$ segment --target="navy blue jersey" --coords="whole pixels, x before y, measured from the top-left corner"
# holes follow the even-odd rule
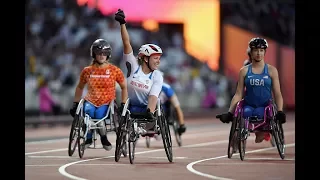
[[[266,106],[269,101],[272,97],[272,81],[268,71],[268,66],[269,65],[265,64],[262,74],[254,74],[252,71],[252,64],[251,64],[249,65],[248,66],[248,71],[245,77],[244,83],[245,85],[246,90],[244,99],[246,104],[251,106],[254,107],[259,107]]]

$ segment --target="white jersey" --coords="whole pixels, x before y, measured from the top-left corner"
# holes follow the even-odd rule
[[[144,106],[148,105],[148,96],[153,95],[157,97],[159,97],[159,95],[162,89],[163,79],[162,75],[161,75],[160,71],[156,70],[153,71],[148,74],[146,74],[142,71],[142,67],[139,65],[137,60],[133,54],[133,52],[132,52],[128,54],[124,54],[123,57],[126,62],[127,67],[128,71],[127,77],[128,91],[128,96],[130,99],[130,103],[131,105],[140,106]]]

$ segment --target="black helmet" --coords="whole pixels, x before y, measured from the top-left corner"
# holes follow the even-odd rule
[[[249,46],[250,50],[254,48],[259,48],[266,49],[268,48],[268,44],[266,40],[262,38],[256,37],[258,38],[252,38],[249,42]]]
[[[90,48],[90,56],[93,58],[95,58],[95,55],[98,54],[102,53],[107,56],[107,60],[108,59],[111,57],[111,53],[112,49],[110,45],[106,40],[102,39],[98,39],[94,41]]]

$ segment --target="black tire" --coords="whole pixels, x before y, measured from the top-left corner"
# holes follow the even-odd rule
[[[150,137],[149,136],[145,136],[146,140],[146,147],[149,148],[150,148]]]
[[[231,125],[229,136],[228,149],[228,158],[231,159],[234,152],[234,148],[239,148],[238,147],[238,132],[237,134],[239,127],[238,128],[239,124],[239,121],[241,117],[239,113],[238,115],[235,119],[234,117]],[[237,151],[239,149],[235,150]]]
[[[245,156],[246,144],[246,139],[248,139],[244,136],[246,136],[245,121],[245,119],[241,117],[239,123],[238,139],[239,143],[238,141],[238,147],[240,158],[243,162]]]
[[[75,138],[77,134],[77,130],[78,120],[79,119],[78,116],[75,116],[72,122],[72,123],[69,136],[68,151],[68,155],[71,157],[74,153],[77,146],[77,142],[78,142],[76,138]],[[72,143],[75,142],[75,143],[73,146]]]
[[[278,152],[282,160],[283,159],[285,158],[285,142],[283,129],[282,124],[280,124],[278,120],[273,119],[271,122],[272,128],[272,135],[274,139],[275,143],[277,147]]]
[[[172,116],[171,118],[173,123],[172,125],[174,132],[176,141],[179,147],[183,146],[182,145],[182,140],[181,135],[178,131],[179,125],[179,123],[176,111],[175,109],[172,109],[172,113],[171,111]]]
[[[163,142],[163,144],[167,157],[168,161],[171,162],[173,161],[172,144],[171,136],[168,122],[167,121],[164,116],[163,111],[162,110],[162,116],[158,117],[160,129]]]
[[[134,163],[135,153],[135,148],[137,140],[137,138],[136,134],[134,130],[133,123],[132,121],[128,122],[128,142],[129,156],[129,160],[132,165]]]
[[[115,161],[118,162],[121,156],[121,153],[126,154],[124,155],[125,157],[127,156],[127,152],[122,152],[122,151],[125,145],[125,151],[126,149],[126,139],[127,129],[128,115],[124,116],[126,117],[120,119],[119,125],[118,129],[116,133],[117,136],[116,141],[115,157]]]
[[[85,134],[81,131],[85,130],[83,128],[84,124],[84,120],[83,119],[79,119],[78,127],[77,132],[78,138],[77,136],[78,150],[78,154],[80,158],[82,158],[84,154],[85,148],[85,142],[84,138],[85,139],[82,135],[82,133]]]

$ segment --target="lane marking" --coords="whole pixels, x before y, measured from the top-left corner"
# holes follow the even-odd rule
[[[82,160],[77,161],[66,164],[60,167],[59,168],[58,170],[60,174],[71,179],[78,180],[88,180],[83,178],[75,176],[67,172],[66,173],[66,168],[75,164],[76,164],[89,161],[104,159],[114,158],[114,156],[109,156],[105,157],[95,158],[90,159]],[[210,145],[226,143],[229,141],[227,140],[221,140],[223,141],[218,141],[208,142],[204,143],[187,145],[179,147],[174,147],[171,149],[188,148],[206,146]],[[163,152],[166,150],[162,149],[156,149],[158,150],[154,150],[137,152],[134,154],[144,154],[149,153],[163,151]],[[288,135],[294,133],[293,131],[289,132],[285,134]],[[254,139],[254,137],[249,137],[249,139]],[[274,147],[273,147],[270,149],[274,149]],[[288,145],[287,146],[288,148]]]
[[[59,173],[62,175],[71,179],[78,180],[88,180],[83,178],[75,176],[66,172],[66,168],[73,165],[80,163],[85,162],[96,160],[105,159],[114,158],[114,156],[108,156],[106,157],[93,158],[89,159],[81,160],[69,163],[62,166],[58,169]],[[199,147],[211,145],[218,144],[220,144],[228,142],[228,140],[221,140],[223,141],[218,141],[206,143],[202,143],[196,144],[187,145],[179,147],[174,147],[171,149],[186,148],[190,148],[199,146]],[[163,149],[155,149],[157,150],[153,150],[136,152],[135,155],[142,154],[157,152],[163,151],[164,152],[166,151]]]
[[[63,148],[61,149],[55,149],[42,151],[32,152],[25,153],[25,155],[31,155],[36,154],[49,153],[53,152],[66,151],[69,149],[67,148]]]
[[[117,166],[130,165],[128,164],[122,164],[118,163],[120,164],[74,164],[77,166]],[[61,164],[48,164],[44,165],[25,165],[25,167],[52,167],[61,166]]]
[[[67,151],[69,149],[67,148],[63,148],[59,149],[47,150],[42,151],[30,152],[25,153],[25,155],[41,154],[55,152],[63,151]],[[145,144],[145,139],[143,138],[144,139],[139,139],[139,140],[137,145],[139,146],[143,144]],[[206,143],[202,143],[202,146],[204,146],[212,145],[215,143],[213,142],[208,142]],[[285,134],[287,135],[291,135],[296,133],[294,131],[290,131]],[[216,143],[224,143],[229,141],[227,140],[224,140],[220,141],[216,141]],[[249,139],[253,139],[255,137],[251,136],[250,135]],[[209,136],[207,135],[212,133],[210,133],[206,134],[205,132],[205,135],[205,136]],[[198,138],[197,134],[192,134],[193,136],[197,136]],[[188,145],[188,147],[193,147],[193,145]],[[194,147],[201,147],[201,146],[197,145]],[[198,133],[202,135],[204,134],[204,133]],[[115,142],[110,142],[113,144],[115,144]],[[100,145],[96,146],[99,147],[99,146]],[[173,139],[175,138],[174,136]],[[185,146],[180,146],[183,147]],[[175,146],[174,148],[176,148]]]
[[[195,174],[200,176],[210,178],[208,179],[223,180],[235,180],[233,179],[232,179],[221,177],[216,176],[204,173],[201,172],[194,169],[193,166],[194,165],[198,163],[200,163],[206,161],[220,159],[229,157],[226,155],[222,156],[219,156],[211,158],[204,159],[196,161],[189,163],[186,167],[189,171]],[[270,148],[256,149],[258,150],[247,151],[246,154],[261,152],[270,150],[275,149],[277,148],[275,147],[268,147]],[[294,147],[295,145],[295,143],[291,143],[293,144],[288,144],[287,143],[286,148],[290,147]],[[237,153],[232,156],[236,156],[240,154],[239,153]],[[247,163],[243,163],[244,166]],[[281,160],[280,156],[278,159]],[[232,164],[234,163],[229,163]]]
[[[63,156],[26,156],[29,158],[46,158],[61,159],[67,158],[70,159],[79,159],[77,157]]]
[[[228,132],[229,131],[219,131],[219,132],[215,132],[201,133],[191,134],[184,136],[184,138],[189,137],[199,137],[199,135],[205,136],[216,135],[220,135],[219,133],[222,135]],[[62,151],[66,151],[69,149],[67,148],[59,148],[61,149],[46,150],[42,151],[30,152],[25,153],[25,155],[41,154],[46,153],[57,152]],[[142,145],[145,146],[145,138],[142,138],[138,140],[138,146]],[[99,143],[96,147],[102,147]],[[113,141],[110,142],[113,144],[115,144],[115,139],[113,143]],[[53,142],[57,142],[60,140],[55,140],[57,141],[51,141]],[[154,141],[153,140],[157,141],[153,138],[150,140]],[[172,139],[175,139],[174,135],[173,137],[172,135]]]

